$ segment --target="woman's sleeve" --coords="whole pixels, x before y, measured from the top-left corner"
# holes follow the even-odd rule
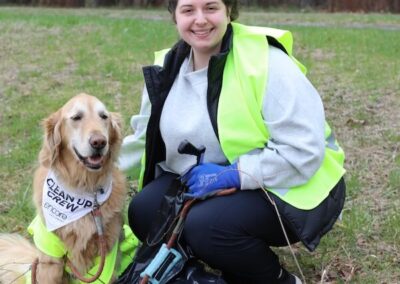
[[[118,163],[121,170],[130,178],[134,179],[138,179],[140,174],[141,166],[141,161],[145,148],[145,144],[146,132],[148,121],[150,116],[151,106],[148,95],[146,86],[143,91],[141,104],[141,108],[139,114],[132,116],[130,122],[131,126],[134,131],[134,134],[126,136],[123,140]]]
[[[263,149],[256,149],[244,155],[239,158],[239,165],[241,172],[241,189],[256,189],[262,185],[268,188],[288,188],[306,183],[320,167],[324,156],[324,134],[325,116],[321,99],[317,91],[293,61],[279,49],[270,46],[268,82],[264,96],[262,114],[270,137]]]

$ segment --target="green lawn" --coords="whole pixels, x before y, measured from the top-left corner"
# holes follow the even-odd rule
[[[400,23],[398,15],[371,14],[340,14],[243,12],[238,19],[244,23],[289,29],[295,34],[295,56],[309,67],[308,76],[320,92],[325,104],[327,117],[346,153],[348,196],[342,220],[322,242],[316,252],[310,253],[300,246],[295,247],[296,256],[309,283],[400,283],[400,193]],[[166,10],[74,9],[14,8],[0,7],[0,18],[0,224],[1,232],[18,232],[25,235],[25,228],[34,214],[31,202],[32,173],[37,165],[36,159],[42,140],[41,120],[57,109],[71,96],[83,91],[97,96],[105,102],[111,110],[122,113],[125,123],[124,132],[129,134],[129,119],[139,108],[142,85],[141,67],[152,62],[153,51],[170,46],[177,38],[175,29]],[[291,271],[296,272],[296,267],[288,249],[280,249],[281,259]]]

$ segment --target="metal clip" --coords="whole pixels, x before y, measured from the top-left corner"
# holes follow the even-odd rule
[[[95,223],[98,235],[101,236],[103,236],[104,232],[102,220],[102,217],[100,209],[100,205],[98,201],[97,194],[97,192],[95,192],[94,197],[94,201],[92,214],[94,218]]]
[[[93,210],[95,210],[99,209],[100,206],[98,201],[97,194],[97,190],[94,194],[94,199]]]

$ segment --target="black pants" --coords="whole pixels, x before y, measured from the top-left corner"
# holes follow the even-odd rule
[[[228,283],[273,283],[279,274],[281,268],[277,255],[268,247],[273,246],[283,246],[287,245],[280,225],[273,207],[260,190],[238,191],[231,195],[211,198],[194,204],[187,215],[183,233],[183,237],[196,256],[211,266],[221,270]],[[145,241],[162,199],[169,185],[177,176],[169,173],[165,173],[148,185],[132,199],[129,208],[129,225],[141,241]],[[288,229],[286,230],[292,243],[298,241]]]

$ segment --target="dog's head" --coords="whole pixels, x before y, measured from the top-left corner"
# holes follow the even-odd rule
[[[57,164],[61,164],[65,166],[76,167],[79,163],[79,168],[83,167],[88,170],[93,172],[101,170],[106,164],[114,162],[121,143],[121,119],[118,114],[109,112],[101,101],[95,97],[85,94],[79,94],[71,99],[60,109],[56,112],[50,115],[43,123],[45,134],[43,147],[39,156],[40,163],[49,168]],[[74,164],[69,160],[75,160]]]

